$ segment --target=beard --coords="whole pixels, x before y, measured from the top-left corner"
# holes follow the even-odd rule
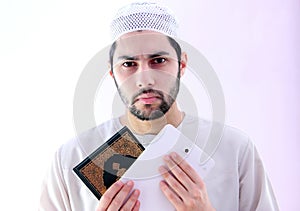
[[[121,88],[116,84],[120,96],[125,105],[127,105],[128,108],[131,113],[132,114],[139,119],[143,121],[155,120],[156,119],[163,117],[169,110],[175,101],[179,91],[180,81],[180,73],[178,73],[178,75],[175,81],[169,91],[169,93],[165,93],[159,90],[157,90],[150,88],[145,88],[140,90],[129,100],[127,96],[126,96]],[[155,106],[151,104],[145,104],[141,106],[143,108],[138,108],[135,104],[135,100],[138,96],[144,94],[153,94],[157,96],[159,96],[161,102],[157,105]]]

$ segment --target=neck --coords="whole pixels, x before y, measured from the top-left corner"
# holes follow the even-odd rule
[[[170,124],[174,126],[174,127],[178,127],[181,122],[182,122],[184,115],[178,108],[176,102],[174,102],[167,113],[162,117],[154,120],[145,121],[141,120],[136,117],[128,110],[127,110],[126,114],[120,117],[120,120],[122,125],[126,125],[130,130],[137,134],[157,134],[165,125]]]

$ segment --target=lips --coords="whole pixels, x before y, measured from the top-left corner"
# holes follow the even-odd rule
[[[161,99],[161,96],[157,94],[153,93],[147,93],[139,95],[135,100],[134,103],[138,101],[139,101],[144,104],[152,104],[156,101]]]

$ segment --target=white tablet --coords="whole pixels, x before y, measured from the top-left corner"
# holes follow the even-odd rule
[[[177,129],[171,125],[166,125],[146,148],[143,152],[122,177],[121,179],[124,183],[129,180],[133,180],[135,184],[135,189],[139,189],[141,192],[139,199],[141,203],[140,209],[143,211],[162,210],[174,210],[173,206],[167,199],[161,191],[159,185],[160,181],[163,179],[158,170],[161,165],[164,165],[163,156],[172,152],[176,152],[184,158],[199,174],[203,179],[214,165],[214,161],[210,158],[204,163],[200,163],[200,159],[204,152],[189,139],[185,136]]]

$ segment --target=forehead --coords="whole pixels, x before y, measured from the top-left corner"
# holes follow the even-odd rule
[[[171,56],[177,57],[176,56],[176,51],[171,45],[167,37],[167,36],[157,32],[149,31],[141,31],[139,32],[131,32],[124,35],[120,37],[117,41],[116,49],[115,53],[115,57],[126,56],[136,56],[154,54],[158,52],[166,52]]]

